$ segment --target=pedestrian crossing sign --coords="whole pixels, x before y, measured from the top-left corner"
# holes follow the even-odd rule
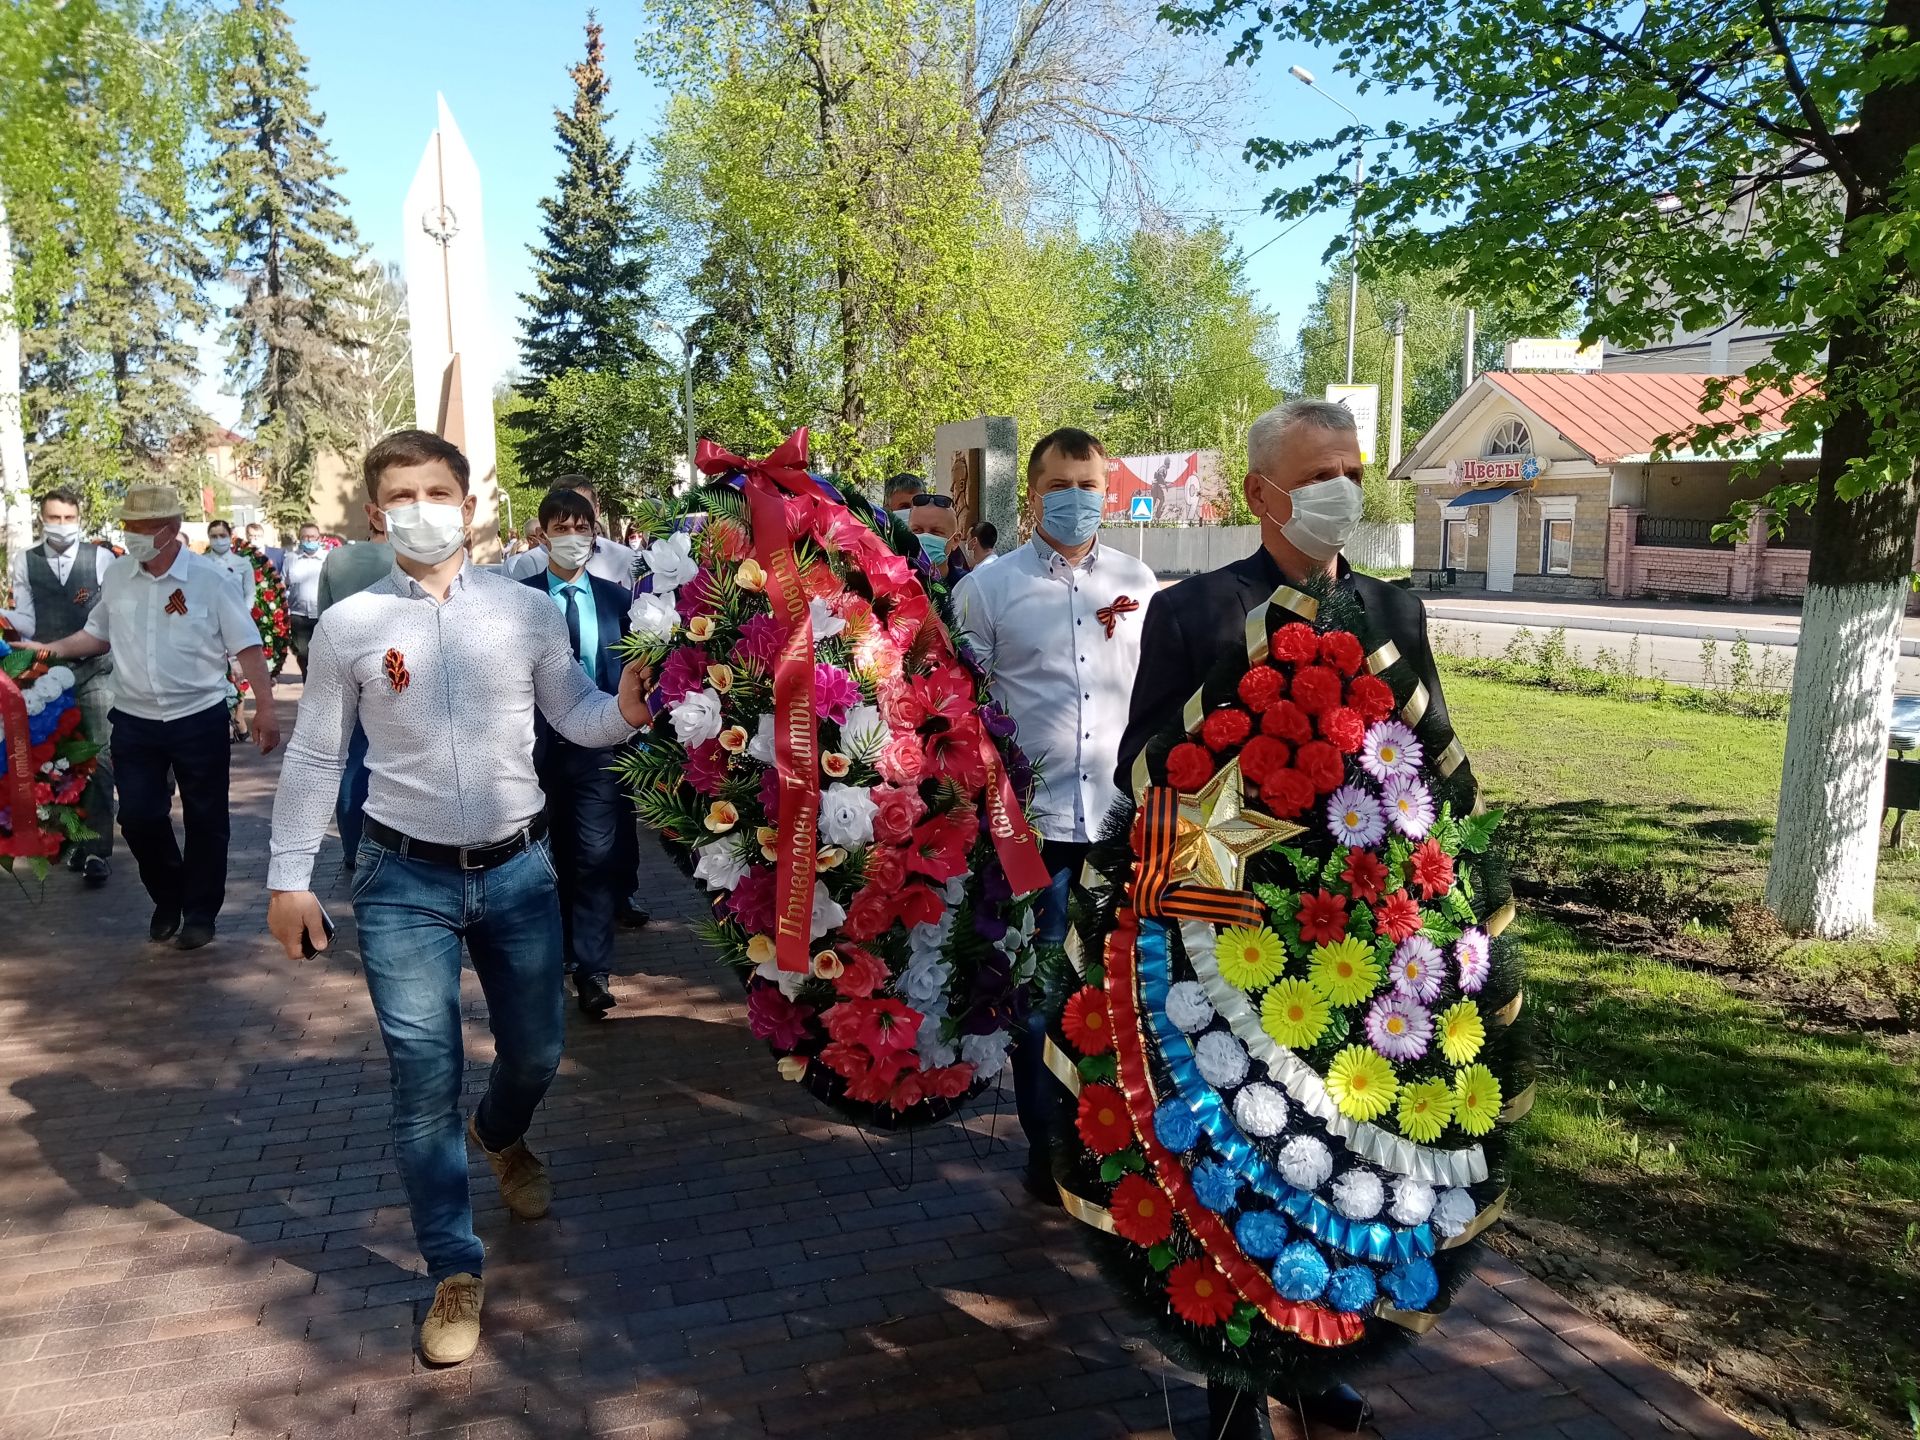
[[[1153,514],[1153,497],[1148,494],[1137,494],[1131,499],[1128,517],[1130,521],[1150,522]]]

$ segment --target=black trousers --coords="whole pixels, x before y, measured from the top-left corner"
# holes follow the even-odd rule
[[[112,753],[121,832],[138,865],[141,882],[159,911],[179,914],[186,924],[213,924],[225,899],[230,826],[229,805],[230,749],[227,708],[224,701],[180,720],[158,721],[130,715],[116,708],[112,713]],[[176,840],[171,814],[173,789],[178,785],[185,833],[184,851]]]
[[[307,677],[309,650],[313,633],[317,625],[317,618],[288,613],[288,620],[291,648],[299,664],[303,681]]]
[[[566,972],[606,976],[610,968],[617,904],[630,890],[628,850],[621,842],[622,825],[631,833],[631,813],[610,766],[620,748],[582,748],[555,736],[546,737],[536,763],[539,779],[547,797],[553,860],[559,879],[559,898]]]

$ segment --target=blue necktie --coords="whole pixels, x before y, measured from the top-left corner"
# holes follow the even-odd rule
[[[583,662],[581,623],[578,602],[577,591],[569,585],[562,592],[565,603],[565,614],[572,653],[577,662]],[[584,665],[589,678],[597,683],[597,677],[591,665]]]

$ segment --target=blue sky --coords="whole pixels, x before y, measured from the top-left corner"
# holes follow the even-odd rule
[[[435,92],[443,92],[482,172],[493,326],[500,355],[515,352],[520,293],[528,282],[528,246],[538,238],[538,200],[553,188],[561,164],[553,148],[552,113],[572,92],[565,68],[581,57],[586,3],[527,0],[285,0],[309,68],[334,160],[346,171],[338,182],[363,238],[381,259],[400,260],[404,196],[435,121]],[[1283,226],[1253,210],[1273,184],[1235,157],[1224,163],[1227,173],[1188,198],[1180,208],[1193,216],[1214,212],[1247,253],[1265,245],[1248,265],[1256,289],[1291,338],[1310,303],[1325,247],[1341,227],[1338,218],[1315,219],[1268,246]],[[1331,134],[1347,117],[1286,75],[1289,63],[1304,63],[1341,99],[1354,103],[1351,88],[1312,52],[1282,53],[1270,48],[1255,70],[1252,125],[1263,133]],[[634,64],[633,41],[641,22],[638,5],[602,3],[616,134],[641,143],[658,118],[664,95]],[[238,405],[210,383],[201,397],[218,420],[234,424]],[[1372,101],[1361,111],[1376,125],[1400,111]]]

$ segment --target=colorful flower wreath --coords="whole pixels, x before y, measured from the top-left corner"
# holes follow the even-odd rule
[[[11,869],[15,858],[28,859],[42,872],[64,843],[95,838],[79,803],[94,770],[101,747],[85,738],[75,691],[75,673],[65,665],[45,666],[30,648],[0,643],[0,778],[0,867]]]
[[[1054,1154],[1066,1208],[1105,1234],[1095,1242],[1177,1357],[1246,1389],[1322,1384],[1390,1336],[1429,1328],[1466,1263],[1466,1246],[1501,1210],[1502,1132],[1522,1114],[1519,971],[1500,935],[1512,917],[1503,871],[1488,848],[1498,815],[1477,813],[1464,756],[1421,685],[1349,593],[1280,590],[1249,625],[1251,653],[1225,664],[1134,768],[1136,811],[1125,837],[1095,850],[1101,944],[1081,948],[1082,982],[1048,1041],[1048,1067],[1077,1098]]]
[[[807,474],[804,429],[764,461],[747,461],[703,443],[698,463],[716,482],[637,515],[645,574],[632,608],[627,651],[657,664],[653,730],[622,766],[638,809],[711,896],[714,915],[704,934],[746,978],[749,1025],[777,1054],[782,1072],[830,1102],[890,1125],[937,1117],[1000,1073],[1026,1007],[1032,894],[1048,881],[1022,810],[1032,779],[1007,717],[986,700],[979,670],[954,644],[900,535],[866,502]]]
[[[290,652],[290,638],[286,589],[281,575],[264,553],[250,542],[236,536],[232,543],[232,552],[245,556],[252,566],[255,586],[251,614],[259,630],[270,673],[277,676]]]

